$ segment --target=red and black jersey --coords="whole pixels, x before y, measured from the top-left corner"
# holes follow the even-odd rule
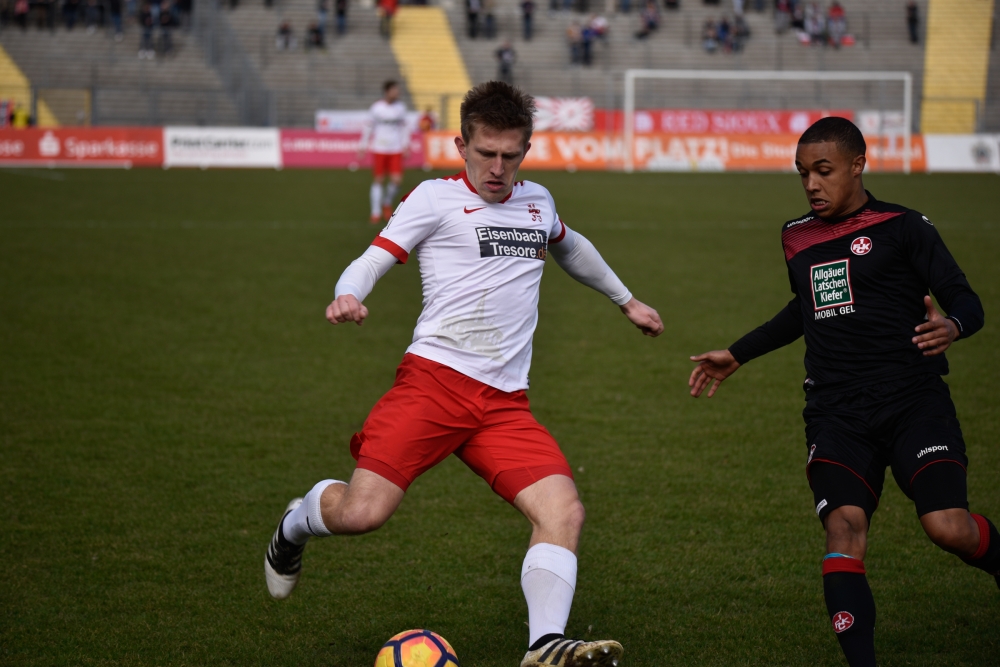
[[[931,222],[917,211],[878,201],[868,193],[869,201],[859,210],[838,219],[824,220],[811,213],[783,225],[782,243],[794,298],[774,318],[734,343],[729,350],[741,364],[805,336],[806,389],[840,390],[923,373],[948,374],[948,364],[944,355],[925,357],[913,341],[916,326],[927,319],[922,297],[932,292],[949,318],[957,323],[961,339],[972,335],[984,325],[982,304]]]

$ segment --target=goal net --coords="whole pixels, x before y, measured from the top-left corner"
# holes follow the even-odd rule
[[[910,172],[914,158],[913,127],[912,76],[909,72],[869,71],[656,70],[634,68],[625,72],[621,130],[623,141],[621,159],[623,171],[650,170],[792,170],[795,140],[812,122],[825,115],[843,115],[853,120],[862,130],[868,144],[868,170]]]

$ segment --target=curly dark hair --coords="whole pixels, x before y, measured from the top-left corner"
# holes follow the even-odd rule
[[[464,141],[468,143],[477,125],[500,131],[517,129],[523,132],[525,144],[530,139],[533,129],[533,118],[536,107],[533,97],[516,87],[501,81],[489,81],[475,86],[466,94],[460,108],[461,135]]]
[[[806,130],[799,139],[798,144],[809,144],[829,142],[835,143],[840,151],[848,157],[853,158],[866,153],[866,143],[862,134],[858,127],[849,120],[841,117],[830,116],[817,121]]]

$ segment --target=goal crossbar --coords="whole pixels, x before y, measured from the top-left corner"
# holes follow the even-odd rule
[[[624,171],[631,173],[634,169],[633,155],[635,130],[634,124],[635,112],[635,83],[637,79],[712,80],[759,81],[763,80],[786,81],[899,81],[903,84],[904,143],[902,160],[904,173],[909,174],[911,169],[912,127],[912,100],[913,82],[911,73],[904,71],[814,71],[766,70],[676,70],[654,69],[630,69],[625,71],[624,82]]]

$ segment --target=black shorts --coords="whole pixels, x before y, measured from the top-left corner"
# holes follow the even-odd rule
[[[968,463],[962,433],[948,386],[939,375],[924,374],[868,386],[849,392],[808,397],[804,412],[808,454],[806,470],[814,495],[817,514],[822,521],[830,511],[844,505],[854,505],[864,509],[870,521],[883,490],[886,468],[890,466],[897,484],[906,496],[917,503],[918,514],[955,507],[967,508],[965,473]],[[961,471],[951,465],[934,470],[935,485],[923,484],[919,489],[918,499],[914,497],[914,479],[929,466],[945,462],[960,465]]]

